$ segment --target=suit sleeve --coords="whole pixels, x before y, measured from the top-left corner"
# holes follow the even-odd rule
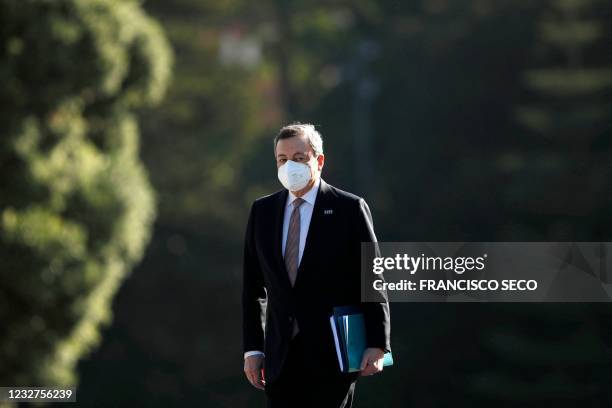
[[[362,302],[362,306],[366,328],[366,343],[367,347],[375,347],[383,349],[387,352],[391,351],[390,340],[390,312],[387,294],[384,289],[375,292],[371,284],[375,275],[366,272],[365,275],[364,289],[369,291],[368,296],[368,300],[375,300],[370,302]],[[365,200],[359,199],[359,211],[357,220],[360,251],[359,259],[366,265],[371,265],[373,257],[380,257],[380,250],[374,230],[372,216],[369,208]],[[361,243],[373,243],[373,245],[368,245],[361,254]],[[375,277],[378,279],[384,279],[382,274]]]
[[[253,203],[248,220],[245,237],[243,261],[243,283],[242,300],[243,322],[243,346],[244,352],[256,350],[264,350],[263,310],[262,305],[263,301],[266,297],[262,272],[255,249],[255,245],[253,228],[255,213],[255,203]]]

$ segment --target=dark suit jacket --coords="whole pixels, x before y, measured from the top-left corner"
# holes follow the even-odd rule
[[[380,302],[361,303],[361,242],[376,242],[370,210],[362,198],[334,187],[321,180],[295,284],[292,288],[284,263],[281,244],[284,212],[288,193],[286,189],[258,199],[252,205],[246,231],[244,254],[243,297],[243,351],[260,350],[265,352],[264,370],[267,382],[273,382],[279,374],[286,356],[292,332],[293,319],[297,319],[301,334],[309,350],[309,359],[322,374],[339,372],[333,337],[329,320],[334,306],[361,305],[364,315],[368,347],[377,347],[390,351],[390,322],[389,307],[386,293],[380,292]],[[266,302],[264,319],[262,306]]]

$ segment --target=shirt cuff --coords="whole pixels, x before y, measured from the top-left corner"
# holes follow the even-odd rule
[[[259,355],[261,355],[265,357],[265,354],[261,351],[255,350],[253,351],[249,351],[244,353],[244,359],[245,359],[250,356]]]

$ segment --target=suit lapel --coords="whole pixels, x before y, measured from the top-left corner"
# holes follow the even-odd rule
[[[305,266],[312,255],[313,249],[323,231],[323,210],[329,202],[331,193],[328,184],[321,178],[318,192],[316,197],[312,215],[306,239],[304,250],[298,270],[295,284],[292,288],[284,261],[282,250],[283,224],[288,193],[286,189],[280,193],[276,205],[276,218],[274,228],[274,251],[278,266],[278,269],[283,276],[280,278],[284,285],[290,290],[297,286]]]
[[[324,233],[323,210],[329,202],[330,196],[330,191],[326,182],[321,178],[320,183],[319,190],[316,197],[312,215],[306,238],[303,254],[298,269],[295,285],[295,288],[301,280],[300,278],[304,273],[304,269],[311,258],[317,242],[321,242],[321,235]]]
[[[282,249],[283,226],[286,201],[287,203],[288,190],[284,189],[279,195],[276,205],[276,218],[274,228],[274,252],[280,274],[283,276],[279,277],[285,286],[290,289],[292,288],[284,261]]]

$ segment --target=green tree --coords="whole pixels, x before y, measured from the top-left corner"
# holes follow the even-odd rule
[[[612,102],[609,98],[612,87],[612,65],[609,59],[602,59],[599,53],[601,45],[607,44],[606,22],[598,16],[608,8],[601,0],[554,0],[543,14],[539,23],[540,41],[536,49],[536,61],[540,63],[524,74],[525,87],[534,94],[534,102],[518,109],[518,119],[529,129],[545,137],[554,138],[560,141],[585,146],[607,126],[612,116]]]
[[[0,120],[3,126],[0,148],[0,369],[0,383],[15,385],[64,385],[76,383],[74,368],[79,358],[99,342],[99,327],[110,320],[110,302],[121,281],[143,254],[155,213],[155,199],[144,168],[139,159],[139,135],[135,109],[153,105],[163,97],[170,76],[171,52],[160,26],[143,12],[138,1],[112,0],[4,0],[0,4]]]
[[[591,236],[594,232],[599,235],[610,225],[609,209],[612,202],[609,197],[606,178],[612,176],[608,164],[610,149],[609,127],[612,119],[612,60],[608,51],[610,44],[609,16],[612,10],[608,2],[600,0],[552,0],[541,15],[538,27],[539,40],[534,49],[533,65],[523,74],[524,102],[516,111],[517,118],[525,130],[523,140],[528,139],[530,149],[514,160],[525,174],[530,172],[529,181],[519,177],[508,190],[523,220],[532,217],[542,224],[555,223],[550,229],[554,239],[586,240],[604,238]]]
[[[360,10],[375,2],[368,0],[357,5],[344,0],[312,3],[304,0],[267,0],[256,2],[233,0],[223,2],[206,0],[178,0],[170,3],[162,0],[148,0],[144,5],[162,23],[177,54],[176,79],[160,110],[143,124],[150,142],[143,146],[143,160],[151,170],[151,180],[159,194],[159,211],[158,226],[183,232],[205,233],[211,240],[235,245],[244,228],[244,217],[252,200],[277,188],[271,140],[282,124],[293,120],[316,121],[313,112],[323,97],[336,87],[341,75],[340,66],[354,37],[353,26],[356,16],[367,12]]]
[[[602,240],[602,231],[609,230],[609,199],[605,180],[609,179],[609,147],[595,144],[597,140],[611,137],[606,131],[612,118],[612,62],[606,49],[609,45],[609,35],[604,18],[612,11],[606,2],[595,0],[551,0],[541,14],[538,25],[539,40],[534,50],[533,66],[524,72],[523,81],[526,102],[516,112],[518,121],[524,126],[525,134],[517,138],[517,146],[530,139],[524,153],[513,152],[506,162],[517,171],[507,190],[518,221],[529,225],[529,231],[540,231],[540,238],[551,240]],[[544,403],[574,407],[579,403],[595,406],[609,406],[611,402],[609,370],[612,363],[612,345],[605,329],[610,318],[609,305],[571,304],[523,305],[495,305],[481,332],[481,345],[486,366],[470,379],[467,389],[487,402],[511,401],[513,405],[540,406]]]

